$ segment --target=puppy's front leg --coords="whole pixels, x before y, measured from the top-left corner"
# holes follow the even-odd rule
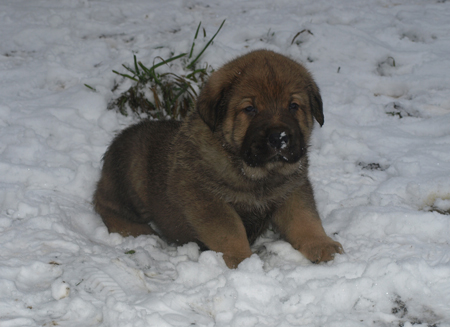
[[[185,214],[188,221],[197,233],[197,238],[211,250],[218,252],[222,252],[224,260],[229,268],[236,268],[240,262],[252,255],[245,228],[240,217],[232,207],[227,204],[217,200],[208,199],[208,202],[204,199],[200,200],[198,198],[194,201],[190,201],[185,207]]]
[[[306,258],[315,263],[332,260],[336,253],[343,253],[342,245],[328,237],[325,232],[316,209],[311,185],[308,182],[300,188],[293,192],[284,204],[275,213],[273,217],[273,222],[281,234],[293,247],[301,252]]]

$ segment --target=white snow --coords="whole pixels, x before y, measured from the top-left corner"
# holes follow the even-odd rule
[[[443,0],[301,0],[224,1],[184,0],[152,1],[86,0],[2,0],[0,8],[0,326],[281,326],[450,326],[450,2]],[[325,112],[325,126],[315,128],[310,149],[310,174],[326,232],[344,245],[345,252],[330,263],[314,265],[270,231],[253,246],[255,254],[234,270],[227,269],[220,254],[208,251],[201,254],[194,243],[175,248],[152,236],[122,238],[116,234],[109,234],[89,203],[101,168],[101,157],[116,132],[136,121],[106,109],[116,76],[111,70],[120,70],[123,63],[132,64],[134,53],[145,64],[152,64],[154,57],[187,52],[199,21],[211,37],[225,17],[227,21],[215,41],[201,59],[216,68],[231,59],[252,49],[270,48],[303,62],[314,76],[321,89]],[[95,86],[96,93],[83,85]]]

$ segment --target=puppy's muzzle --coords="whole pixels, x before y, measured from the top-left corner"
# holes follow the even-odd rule
[[[295,121],[277,125],[268,124],[266,119],[260,121],[256,121],[248,128],[241,150],[241,156],[248,166],[253,167],[260,167],[270,163],[276,162],[293,164],[298,161],[306,152],[306,150],[301,132]]]

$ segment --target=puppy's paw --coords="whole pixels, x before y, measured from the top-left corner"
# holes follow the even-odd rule
[[[328,237],[322,238],[317,238],[309,240],[301,244],[300,249],[299,249],[302,254],[313,263],[317,263],[332,260],[336,253],[342,254],[344,251],[342,245],[338,242],[334,241]]]
[[[232,269],[236,269],[241,262],[252,255],[251,251],[246,255],[231,255],[225,254],[224,253],[223,258],[228,268]]]

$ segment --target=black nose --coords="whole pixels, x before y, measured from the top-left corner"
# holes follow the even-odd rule
[[[287,147],[289,142],[289,138],[288,134],[284,131],[280,132],[273,132],[269,134],[268,138],[268,142],[271,147],[276,149],[278,150],[283,149]]]

